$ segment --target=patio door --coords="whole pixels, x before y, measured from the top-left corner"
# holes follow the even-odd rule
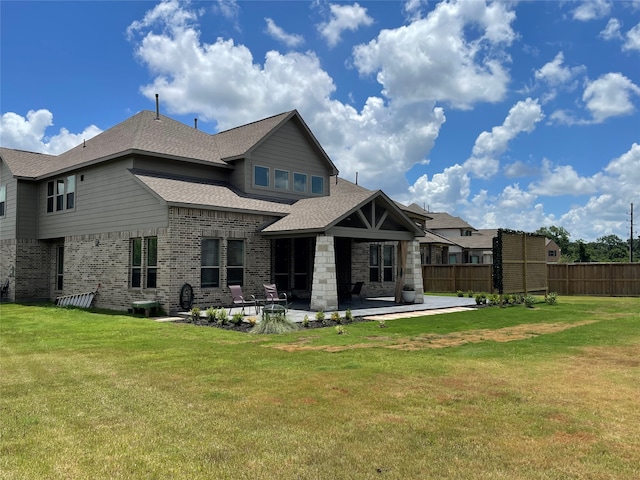
[[[351,272],[352,254],[352,239],[344,237],[336,237],[334,245],[336,261],[336,274],[338,290],[338,296],[339,300],[349,298],[352,284]]]
[[[290,247],[290,239],[276,239],[274,242],[274,280],[278,290],[286,292],[289,291],[290,285],[290,260],[291,256]]]

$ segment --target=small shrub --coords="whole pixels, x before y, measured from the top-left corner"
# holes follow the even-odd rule
[[[534,303],[535,303],[535,298],[531,295],[526,295],[524,298],[524,303],[526,307],[531,308],[532,308]]]
[[[490,305],[497,305],[499,302],[499,295],[494,293],[490,295],[489,300]]]
[[[310,324],[310,321],[308,315],[305,315],[302,321],[302,325],[304,328],[308,328]]]
[[[462,290],[457,290],[457,292],[456,293],[458,297],[463,297],[464,294]]]
[[[217,324],[221,326],[227,325],[226,324],[228,320],[228,314],[226,310],[227,309],[221,308],[217,311],[216,319],[217,317]]]
[[[353,320],[353,315],[350,309],[347,309],[345,313],[345,317],[348,322],[352,322]]]
[[[217,311],[214,307],[209,307],[208,309],[207,307],[206,313],[207,319],[209,323],[214,323],[216,319]]]
[[[201,311],[199,307],[192,307],[190,311],[190,315],[191,321],[195,323],[199,321]]]
[[[243,319],[243,314],[239,312],[232,315],[231,322],[232,323],[237,326],[241,324]]]
[[[379,321],[378,319],[378,327],[381,328],[386,328],[386,324],[384,319],[380,319]]]
[[[321,310],[319,310],[315,315],[316,321],[320,322],[324,322],[325,318],[325,313]]]
[[[335,328],[337,333],[340,335],[345,334],[347,333],[346,328],[342,325],[337,325]]]
[[[338,311],[336,311],[331,314],[331,320],[339,324],[341,323],[341,318]]]
[[[474,296],[474,292],[472,290],[468,290],[467,294],[468,298],[473,298]]]
[[[555,305],[557,304],[557,300],[558,294],[555,292],[550,292],[545,296],[545,300],[547,304],[551,305]]]
[[[252,327],[256,325],[257,323],[257,317],[249,317],[248,316],[247,321]]]

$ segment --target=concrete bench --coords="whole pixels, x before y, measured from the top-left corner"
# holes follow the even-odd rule
[[[152,309],[155,312],[157,312],[159,308],[159,302],[148,300],[143,301],[136,301],[131,304],[134,314],[138,310],[144,310],[146,317],[149,317]]]

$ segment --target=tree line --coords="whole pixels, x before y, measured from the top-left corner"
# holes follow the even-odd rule
[[[576,241],[570,241],[570,233],[564,227],[552,226],[548,227],[541,227],[533,233],[543,235],[550,239],[554,240],[561,250],[561,262],[628,262],[630,258],[629,240],[623,240],[616,235],[608,235],[600,237],[594,242],[586,242],[580,239]],[[640,261],[640,238],[633,239],[633,261],[636,262]]]

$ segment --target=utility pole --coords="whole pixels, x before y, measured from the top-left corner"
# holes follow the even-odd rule
[[[634,240],[633,231],[633,221],[634,223],[633,214],[633,203],[631,203],[630,216],[630,263],[633,263],[633,244]]]

